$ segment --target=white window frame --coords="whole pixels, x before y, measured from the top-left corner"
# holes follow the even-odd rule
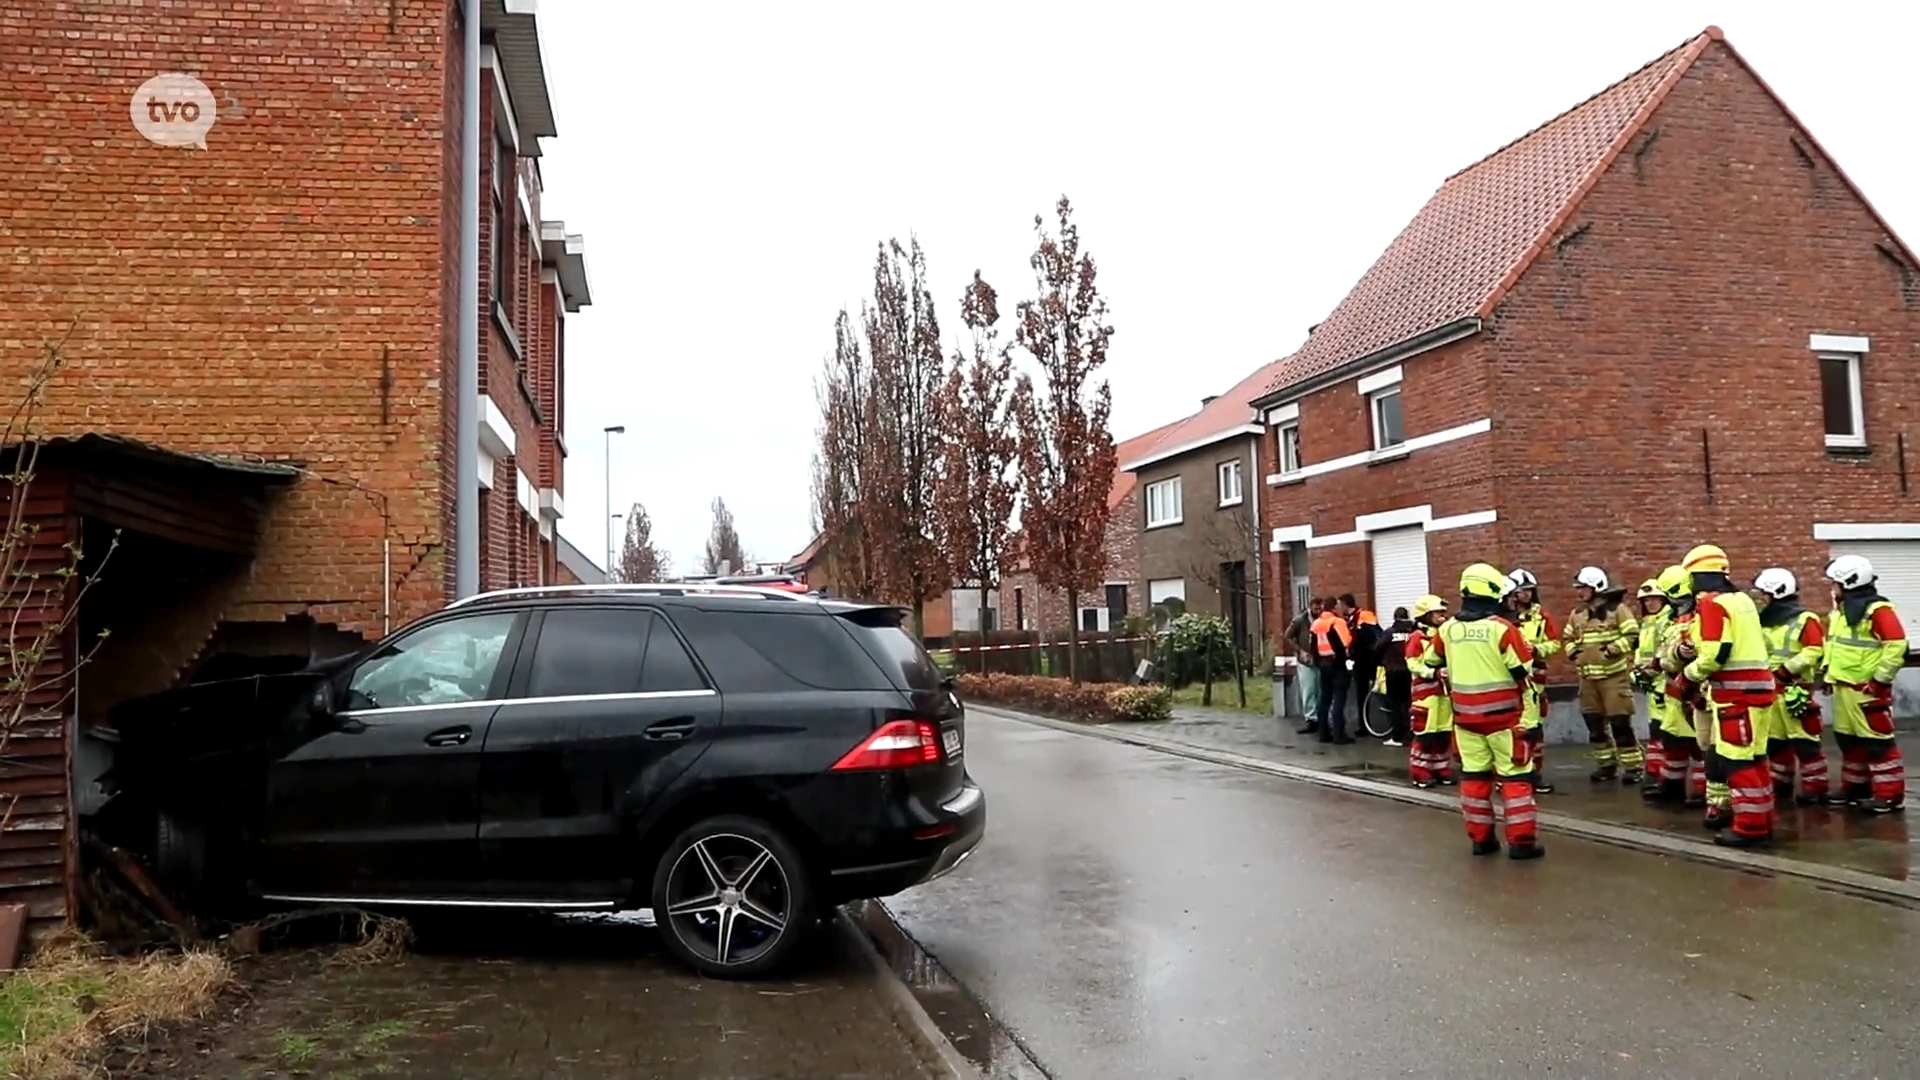
[[[1815,355],[1824,367],[1824,361],[1835,360],[1846,362],[1849,376],[1849,391],[1853,434],[1834,434],[1825,432],[1826,423],[1824,389],[1824,378],[1821,382],[1822,423],[1825,445],[1830,448],[1863,449],[1867,446],[1864,424],[1864,410],[1861,353],[1832,350],[1819,350]]]
[[[1281,424],[1276,429],[1279,476],[1290,477],[1299,474],[1302,470],[1298,443],[1301,424],[1296,420],[1291,422]],[[1291,445],[1288,439],[1291,434]]]
[[[1223,508],[1242,504],[1244,500],[1244,467],[1242,461],[1238,458],[1218,463],[1216,468],[1219,496],[1219,507]]]
[[[1405,454],[1407,442],[1405,408],[1400,385],[1395,383],[1368,394],[1368,409],[1372,431],[1372,445],[1374,453],[1384,455]],[[1382,403],[1389,398],[1400,398],[1402,415],[1399,441],[1389,444],[1384,442]]]
[[[1145,527],[1149,529],[1177,525],[1183,523],[1183,505],[1181,477],[1176,475],[1146,484],[1143,498],[1145,505]],[[1160,505],[1156,517],[1156,501],[1164,503],[1166,499],[1165,492],[1171,492],[1171,507]]]
[[[1148,604],[1149,608],[1170,597],[1178,598],[1184,603],[1186,599],[1185,594],[1185,581],[1183,577],[1177,578],[1153,579],[1148,580]],[[1156,590],[1155,586],[1163,586],[1172,583],[1178,584],[1178,589],[1166,589]]]

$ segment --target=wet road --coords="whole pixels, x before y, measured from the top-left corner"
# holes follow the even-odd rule
[[[1471,857],[1457,817],[976,714],[970,717],[969,767],[992,799],[988,841],[949,877],[887,901],[898,920],[1057,1078],[1460,1076],[1909,1076],[1918,1042],[1912,1018],[1920,993],[1920,913],[1777,880],[1547,835],[1548,858],[1531,864]]]

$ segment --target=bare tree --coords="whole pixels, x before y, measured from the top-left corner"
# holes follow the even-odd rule
[[[630,583],[649,583],[663,581],[670,572],[669,560],[652,539],[650,517],[642,504],[635,502],[626,518],[626,531],[620,555],[615,569],[617,580]]]
[[[705,546],[703,566],[706,574],[720,574],[723,566],[731,570],[739,568],[746,560],[732,514],[722,498],[716,497],[712,504],[713,521],[709,537]]]
[[[1040,371],[1038,386],[1024,374],[1015,388],[1013,409],[1020,435],[1023,544],[1039,586],[1066,591],[1069,613],[1078,611],[1080,592],[1098,587],[1106,568],[1105,532],[1110,514],[1107,499],[1117,462],[1109,425],[1111,394],[1106,380],[1092,381],[1105,360],[1113,329],[1107,322],[1107,306],[1096,285],[1097,270],[1092,257],[1082,252],[1069,200],[1063,195],[1056,205],[1058,235],[1049,235],[1044,218],[1036,216],[1037,248],[1030,261],[1036,275],[1038,297],[1019,303],[1015,339]],[[1068,668],[1071,679],[1079,681],[1077,617],[1069,620]]]
[[[979,623],[984,639],[989,609],[989,590],[994,587],[1007,560],[1017,503],[1018,440],[1014,435],[1012,361],[1008,351],[999,344],[997,294],[977,271],[962,298],[962,320],[971,332],[971,355],[956,349],[941,399],[940,483],[937,504],[954,571],[979,587]],[[988,658],[984,647],[980,652],[981,670],[985,672]]]
[[[877,408],[871,364],[847,311],[842,309],[835,320],[835,347],[815,385],[820,415],[813,466],[813,525],[821,538],[820,559],[827,574],[842,594],[861,599],[875,599],[877,592],[872,533],[865,527],[863,496],[870,486],[865,474],[872,452],[869,446]]]

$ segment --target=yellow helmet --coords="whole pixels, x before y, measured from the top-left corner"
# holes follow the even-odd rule
[[[1499,600],[1505,596],[1510,587],[1507,575],[1487,563],[1476,563],[1469,566],[1463,571],[1460,581],[1460,590],[1463,595],[1494,600]]]
[[[1691,596],[1693,591],[1691,573],[1680,565],[1668,566],[1656,577],[1655,582],[1660,592],[1670,599],[1678,599]]]
[[[1411,611],[1413,619],[1419,619],[1436,611],[1443,611],[1447,609],[1448,605],[1444,599],[1434,594],[1420,596],[1413,604]]]
[[[1642,598],[1663,596],[1663,594],[1656,578],[1649,578],[1641,583],[1637,592],[1637,597]]]
[[[1723,549],[1716,545],[1702,544],[1691,549],[1684,558],[1681,565],[1688,573],[1727,573],[1730,568],[1729,560]]]

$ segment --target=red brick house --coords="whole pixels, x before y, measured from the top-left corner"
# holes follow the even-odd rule
[[[1920,499],[1911,488],[1907,433],[1920,407],[1920,264],[1804,127],[1714,27],[1449,179],[1254,401],[1268,427],[1265,507],[1272,575],[1289,575],[1297,593],[1354,591],[1383,613],[1429,590],[1451,595],[1461,567],[1475,559],[1535,570],[1554,609],[1569,607],[1572,574],[1590,562],[1631,587],[1703,540],[1726,546],[1740,578],[1773,563],[1793,569],[1814,606],[1825,607],[1819,571],[1836,551],[1867,553],[1909,620],[1920,619]],[[1288,610],[1273,610],[1267,625],[1284,626]]]
[[[78,680],[82,731],[118,701],[184,679],[215,652],[277,664],[343,649],[443,604],[453,586],[456,420],[463,407],[478,413],[483,587],[556,581],[555,524],[564,511],[565,317],[590,301],[580,236],[541,216],[540,140],[557,134],[532,5],[483,0],[481,55],[465,56],[459,2],[343,4],[333,0],[281,0],[267,5],[16,5],[0,16],[1,113],[26,157],[0,173],[0,223],[25,272],[0,275],[0,363],[15,386],[51,340],[66,339],[67,369],[51,388],[42,419],[59,442],[33,498],[53,537],[84,537],[92,560],[116,528],[122,543],[79,611],[83,628],[115,631]],[[481,66],[481,396],[464,403],[456,395],[463,70]],[[152,75],[190,72],[219,103],[204,149],[152,144],[130,123],[129,104]],[[90,776],[42,790],[8,828],[75,843],[71,809],[88,810]],[[41,874],[11,873],[0,896],[23,896],[42,920],[71,910],[55,850]],[[62,725],[40,740],[10,750],[58,765],[73,748]]]

